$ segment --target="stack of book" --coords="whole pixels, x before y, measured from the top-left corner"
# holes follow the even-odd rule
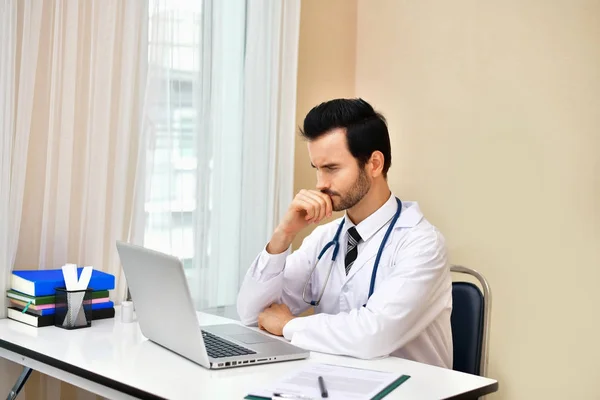
[[[41,327],[54,325],[55,303],[55,288],[65,287],[62,269],[52,270],[16,270],[11,273],[11,288],[7,291],[8,303],[7,317],[36,327]],[[92,320],[113,318],[115,314],[114,303],[109,300],[109,290],[115,289],[115,276],[98,270],[93,270],[88,288],[92,290]],[[82,268],[78,268],[78,275],[81,274]]]

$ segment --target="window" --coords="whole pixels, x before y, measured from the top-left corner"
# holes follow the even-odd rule
[[[148,48],[150,87],[153,91],[149,97],[152,101],[147,106],[152,117],[153,129],[147,155],[149,175],[149,193],[145,202],[146,219],[144,245],[151,248],[180,257],[187,272],[192,268],[195,255],[194,219],[196,211],[197,153],[196,136],[199,131],[195,88],[198,84],[199,44],[201,37],[201,1],[179,1],[151,0],[149,7],[149,29]]]
[[[209,1],[150,0],[149,20],[148,75],[144,107],[144,137],[147,141],[145,173],[145,246],[181,258],[197,309],[235,303],[240,281],[274,228],[275,215],[288,206],[292,187],[292,168],[294,131],[295,91],[287,88],[281,98],[274,88],[295,85],[295,57],[285,57],[293,67],[285,71],[279,70],[283,56],[280,49],[294,49],[297,43],[297,32],[286,36],[291,45],[281,46],[280,39],[284,2],[249,2],[245,0]],[[285,85],[280,85],[280,77],[288,77]],[[291,14],[298,16],[299,3]],[[210,10],[210,15],[204,15],[203,9]]]

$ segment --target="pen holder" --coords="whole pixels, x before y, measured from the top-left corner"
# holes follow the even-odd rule
[[[55,288],[55,326],[70,330],[75,329],[90,327],[92,323],[92,289],[69,291],[64,288]]]

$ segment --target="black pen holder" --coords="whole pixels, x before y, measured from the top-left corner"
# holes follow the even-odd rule
[[[55,326],[69,330],[90,327],[92,323],[92,289],[69,291],[64,288],[55,288]]]

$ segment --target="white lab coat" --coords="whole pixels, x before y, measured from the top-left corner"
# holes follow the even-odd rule
[[[316,228],[304,241],[298,251],[271,255],[264,249],[256,258],[247,272],[238,296],[237,309],[243,324],[254,325],[260,312],[272,303],[285,303],[296,316],[311,307],[302,300],[303,287],[322,248],[333,238],[342,218],[346,219],[340,237],[340,248],[323,297],[314,315],[292,319],[284,328],[284,337],[299,347],[314,351],[352,356],[365,359],[391,355],[452,369],[453,358],[450,319],[452,307],[451,278],[444,239],[440,232],[425,219],[416,202],[404,202],[401,214],[385,246],[378,268],[374,293],[367,301],[372,272],[377,252],[397,207],[393,194],[384,205],[356,227],[363,240],[358,246],[358,256],[347,276],[344,264],[348,230],[353,224],[346,216]],[[307,290],[307,301],[317,300],[331,263],[332,246],[318,264]]]

